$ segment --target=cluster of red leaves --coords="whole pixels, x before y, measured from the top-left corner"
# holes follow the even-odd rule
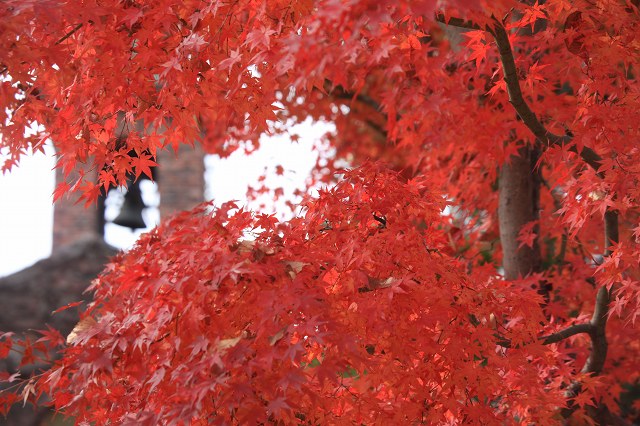
[[[75,189],[92,201],[101,187],[125,183],[128,174],[148,174],[159,148],[200,140],[209,152],[225,154],[273,127],[269,120],[296,122],[309,117],[334,121],[337,131],[329,137],[338,157],[357,164],[369,158],[384,160],[409,183],[364,169],[308,206],[308,217],[277,226],[271,217],[252,218],[249,213],[182,216],[161,227],[130,255],[118,260],[96,286],[98,301],[91,315],[98,321],[69,348],[63,365],[50,380],[58,404],[94,417],[108,412],[86,404],[97,394],[103,402],[128,401],[120,419],[132,413],[165,418],[215,415],[224,418],[311,416],[310,407],[324,407],[322,414],[366,420],[375,412],[415,419],[453,418],[473,423],[477,418],[530,419],[548,424],[552,411],[566,402],[559,389],[575,378],[589,352],[588,340],[576,336],[551,349],[532,342],[544,324],[555,330],[573,322],[586,322],[594,311],[594,294],[602,285],[614,291],[608,328],[609,350],[603,376],[584,380],[578,407],[602,400],[615,413],[622,382],[638,382],[637,316],[640,311],[639,237],[640,153],[638,146],[640,24],[637,0],[549,0],[531,5],[515,0],[357,0],[239,0],[231,2],[194,0],[5,1],[0,8],[0,88],[0,132],[10,168],[30,146],[40,150],[48,137],[54,141],[67,181],[59,184],[56,196]],[[545,281],[555,288],[543,318],[532,300],[496,280],[501,257],[496,217],[498,167],[534,139],[509,102],[498,50],[486,25],[506,25],[523,96],[549,131],[573,136],[565,145],[542,146],[537,167],[543,181],[539,220],[520,233],[524,246],[537,241],[544,251],[545,271],[513,285]],[[606,210],[619,214],[621,238],[599,267],[597,255],[604,253],[602,215]],[[417,196],[423,177],[456,205],[452,226],[439,217],[439,202]],[[475,28],[464,33],[435,21],[436,12],[474,22]],[[586,146],[603,158],[594,171],[577,155]],[[264,231],[252,246],[240,243],[244,231],[259,225]],[[495,349],[495,333],[513,342],[513,349]],[[141,356],[158,352],[159,362]],[[247,300],[240,308],[230,301]]]
[[[308,202],[305,216],[281,225],[268,216],[255,216],[228,203],[211,214],[205,205],[193,214],[180,214],[143,237],[134,249],[114,260],[94,283],[95,300],[69,338],[61,360],[37,381],[37,390],[50,392],[55,407],[74,415],[79,422],[150,424],[218,424],[278,421],[307,424],[437,423],[448,418],[470,423],[528,421],[552,425],[562,396],[561,384],[549,370],[558,360],[557,352],[536,342],[542,315],[537,294],[503,282],[486,271],[469,276],[450,254],[441,227],[442,198],[432,193],[423,180],[403,183],[397,176],[371,165],[347,172],[341,184]],[[508,338],[517,349],[504,349],[495,343]],[[258,230],[255,240],[246,240],[247,232]],[[511,318],[504,325],[495,318]]]

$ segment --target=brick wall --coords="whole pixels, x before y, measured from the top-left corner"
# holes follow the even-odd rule
[[[83,202],[76,204],[78,194],[66,194],[55,203],[54,208],[53,241],[53,251],[82,239],[86,239],[92,237],[101,236],[100,229],[100,219],[98,203],[85,208]],[[61,169],[56,169],[56,185],[63,180]],[[70,178],[68,181],[73,182]]]
[[[181,210],[187,210],[204,201],[204,153],[198,145],[194,148],[184,145],[181,146],[177,155],[170,149],[159,152],[159,166],[157,177],[160,195],[160,212],[161,218],[165,218],[169,215]]]

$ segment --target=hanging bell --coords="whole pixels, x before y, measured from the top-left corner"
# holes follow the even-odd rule
[[[141,191],[139,186],[139,182],[136,183],[130,183],[127,191],[124,197],[124,201],[119,214],[113,221],[114,224],[129,228],[133,230],[147,228],[142,215],[142,210],[146,207],[143,201]]]

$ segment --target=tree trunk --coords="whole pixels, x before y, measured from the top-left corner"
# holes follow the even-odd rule
[[[541,265],[541,256],[537,235],[532,246],[522,245],[518,239],[519,233],[523,226],[539,218],[540,177],[535,168],[538,155],[535,149],[531,147],[525,147],[519,150],[519,156],[512,156],[509,161],[502,168],[499,179],[499,206],[498,211],[501,243],[503,251],[503,261],[504,275],[507,280],[511,280],[526,276],[527,274],[540,271]],[[538,226],[535,226],[534,233],[539,234]]]

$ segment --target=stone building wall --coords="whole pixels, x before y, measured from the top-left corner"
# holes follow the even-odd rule
[[[53,251],[71,244],[77,241],[99,236],[101,237],[99,207],[97,203],[91,206],[85,208],[83,202],[76,203],[78,198],[78,194],[66,194],[54,204],[53,246]],[[56,169],[56,185],[63,180],[63,175],[61,169]],[[71,182],[72,178],[67,180]]]
[[[199,146],[193,148],[183,144],[177,154],[172,150],[164,150],[159,153],[159,165],[157,178],[160,194],[160,214],[162,219],[178,211],[190,209],[204,201],[205,182],[204,177],[205,168],[204,163],[204,153]]]

